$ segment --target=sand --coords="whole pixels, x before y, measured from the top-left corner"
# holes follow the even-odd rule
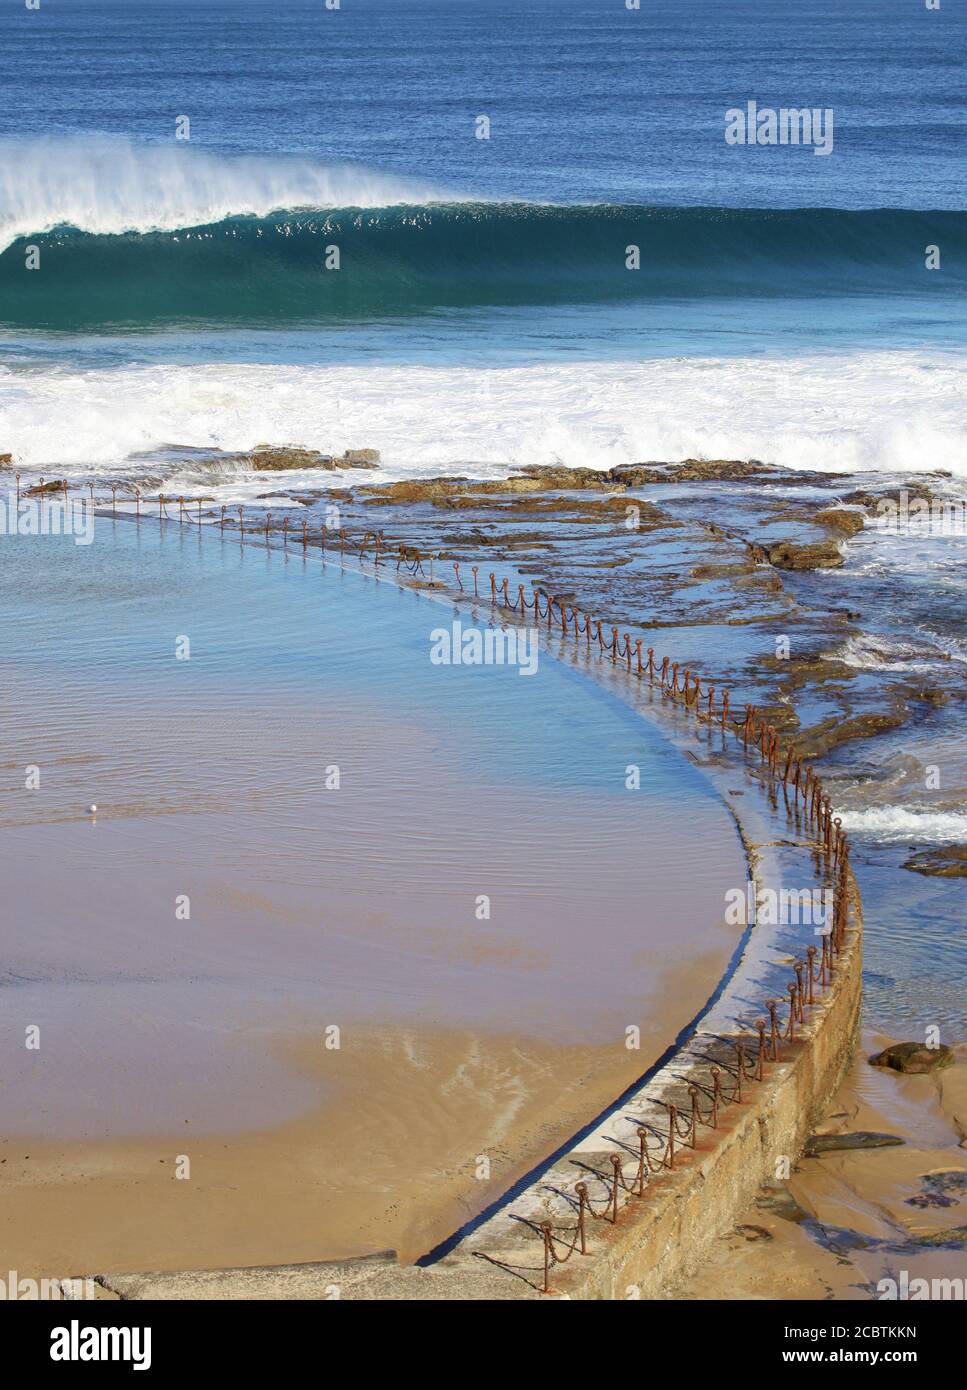
[[[706,1299],[820,1299],[867,1300],[891,1292],[882,1280],[917,1279],[967,1279],[967,1045],[958,1046],[956,1064],[935,1074],[906,1076],[869,1066],[866,1058],[891,1040],[868,1032],[862,1039],[853,1066],[816,1132],[824,1134],[853,1133],[864,1130],[898,1135],[906,1141],[901,1147],[841,1151],[800,1160],[787,1186],[790,1202],[776,1201],[776,1193],[767,1193],[739,1219],[735,1229],[720,1240],[702,1270],[688,1282],[667,1291],[669,1298]],[[958,1230],[949,1243],[941,1247],[924,1243]]]
[[[416,1259],[500,1194],[539,1156],[572,1133],[635,1078],[639,1062],[624,1047],[566,1048],[482,1035],[380,1031],[359,1037],[339,1052],[326,1051],[323,1038],[302,1042],[292,1060],[308,1077],[330,1086],[334,1066],[340,1075],[334,1099],[291,1124],[241,1134],[197,1136],[190,1129],[149,1139],[92,1142],[0,1141],[0,1246],[5,1267],[34,1278],[154,1269],[206,1268],[320,1260],[395,1248],[403,1260]],[[187,1179],[175,1175],[185,1156],[191,1165]]]

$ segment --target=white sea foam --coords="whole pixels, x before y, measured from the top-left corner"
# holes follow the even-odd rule
[[[915,807],[892,806],[874,809],[838,811],[843,828],[855,834],[869,836],[881,841],[918,843],[922,841],[939,842],[956,842],[967,841],[967,811],[936,811]]]
[[[946,648],[925,640],[919,643],[885,636],[881,634],[862,634],[848,637],[839,647],[826,654],[856,669],[872,669],[892,671],[905,671],[930,668],[935,662],[948,659],[950,655]]]
[[[182,228],[216,222],[233,215],[263,216],[279,209],[386,206],[403,202],[422,203],[454,196],[426,183],[349,164],[332,164],[305,157],[215,154],[172,141],[165,145],[141,145],[120,137],[93,137],[0,139],[0,252],[17,238],[65,225],[100,234]]]
[[[635,461],[708,457],[754,457],[799,469],[895,471],[944,468],[967,478],[967,360],[949,354],[894,351],[788,357],[575,362],[501,368],[358,365],[325,366],[210,362],[197,365],[128,365],[115,367],[0,369],[0,449],[12,450],[24,466],[64,472],[119,468],[131,454],[173,443],[230,450],[247,449],[260,442],[296,443],[331,451],[364,445],[382,450],[385,478],[425,475],[456,466],[479,476],[494,476],[511,465],[560,461],[602,468]]]

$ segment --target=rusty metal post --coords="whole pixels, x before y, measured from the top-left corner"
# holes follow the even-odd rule
[[[745,1056],[745,1044],[740,1040],[735,1044],[737,1059],[737,1078],[734,1099],[736,1103],[741,1103],[743,1082],[745,1078],[745,1069],[746,1065]]]
[[[579,1181],[575,1189],[579,1199],[578,1224],[579,1250],[582,1255],[588,1255],[586,1240],[586,1213],[589,1203],[587,1184]]]
[[[769,1000],[766,1004],[770,1017],[771,1048],[772,1052],[771,1060],[775,1062],[779,1060],[779,1028],[777,1014],[778,1002],[774,1000]]]
[[[794,970],[797,982],[797,993],[798,1017],[800,1022],[804,1021],[805,990],[803,973],[805,968],[805,962],[801,959],[797,959],[794,964]]]
[[[691,1104],[690,1136],[689,1139],[690,1147],[695,1148],[697,1143],[697,1131],[699,1119],[699,1109],[698,1090],[696,1086],[690,1085],[687,1092],[689,1096]]]
[[[797,986],[794,982],[790,982],[787,987],[790,1004],[790,1013],[788,1026],[786,1035],[791,1041],[795,1041],[795,1027],[797,1019],[797,1009],[796,1000]]]

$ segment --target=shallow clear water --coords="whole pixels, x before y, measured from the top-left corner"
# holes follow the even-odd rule
[[[476,1030],[570,1047],[611,1042],[621,1049],[628,1024],[642,1027],[642,1069],[707,1000],[738,939],[723,923],[724,885],[745,882],[744,860],[731,820],[707,783],[655,730],[582,677],[543,655],[531,677],[512,667],[431,664],[432,631],[454,621],[453,606],[308,559],[177,527],[99,519],[90,547],[57,538],[6,540],[0,547],[3,773],[0,812],[6,859],[3,1034],[20,1043],[0,1101],[8,1132],[131,1133],[189,1119],[208,1129],[248,1127],[285,1118],[319,1094],[283,1066],[280,1041],[319,1034],[326,1025]],[[42,1052],[24,1052],[26,1026],[41,1026]],[[641,791],[625,788],[630,764],[640,768]],[[175,658],[180,638],[190,639],[189,660]],[[190,900],[187,921],[175,913],[182,894]]]

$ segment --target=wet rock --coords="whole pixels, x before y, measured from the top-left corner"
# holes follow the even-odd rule
[[[474,483],[465,490],[476,496],[485,496],[506,494],[529,493],[548,490],[561,485],[547,480],[542,476],[522,476]]]
[[[913,692],[915,698],[939,708],[949,703],[951,697],[950,692],[938,687],[923,687]]]
[[[524,475],[536,479],[547,488],[604,490],[612,489],[619,483],[624,486],[626,480],[613,477],[612,473],[585,467],[569,467],[557,465],[529,465],[520,470]]]
[[[562,496],[540,494],[516,499],[502,506],[501,512],[540,514],[552,519],[557,515],[562,521],[581,523],[609,523],[624,527],[629,507],[634,507],[635,528],[624,532],[630,539],[646,527],[658,525],[675,526],[680,525],[652,503],[642,500],[628,501],[623,494],[611,493],[605,497],[597,498]],[[468,499],[473,505],[477,500],[472,497]]]
[[[470,495],[451,495],[447,494],[428,499],[433,507],[446,510],[479,510],[481,506],[480,498]],[[408,501],[413,499],[399,496],[395,501]]]
[[[0,453],[0,467],[8,467],[12,465],[13,461],[13,457],[12,453]]]
[[[332,468],[336,466],[332,456],[298,446],[274,446],[266,444],[258,444],[250,452],[235,456],[250,462],[252,467],[260,471],[268,471],[319,467]]]
[[[591,514],[598,508],[613,507],[617,510],[629,504],[621,501],[621,490],[604,474],[592,470],[547,468],[523,473],[503,479],[474,481],[464,478],[442,477],[409,480],[388,484],[373,484],[359,490],[369,502],[401,503],[426,502],[453,508],[470,508],[482,505],[482,498],[534,496],[534,505],[553,511],[573,510]],[[613,497],[607,500],[546,497],[557,489],[576,487],[612,493]],[[658,510],[643,502],[634,502],[641,510],[659,515]],[[586,477],[594,481],[578,481]]]
[[[743,1223],[734,1228],[736,1233],[743,1236],[746,1240],[751,1242],[764,1241],[771,1241],[775,1238],[766,1228],[750,1223]]]
[[[816,522],[827,526],[848,536],[853,536],[864,529],[865,523],[863,514],[859,511],[842,508],[829,508],[815,513],[812,519]]]
[[[906,1141],[898,1136],[887,1133],[864,1131],[836,1134],[814,1134],[807,1139],[803,1152],[805,1156],[814,1157],[824,1153],[893,1147],[903,1145]]]
[[[834,657],[822,655],[793,661],[769,658],[767,664],[769,668],[781,673],[784,667],[788,669],[783,685],[785,690],[799,689],[810,683],[823,684],[833,681],[843,681],[855,679],[858,673],[857,669]]]
[[[906,860],[903,867],[924,875],[948,878],[967,878],[967,845],[954,845],[917,852]]]
[[[880,501],[888,501],[900,505],[901,501],[901,492],[905,492],[908,500],[932,500],[935,495],[929,485],[911,480],[903,489],[893,488],[877,492],[861,489],[855,490],[841,497],[843,502],[861,506],[876,512]]]
[[[906,1204],[920,1209],[947,1208],[958,1204],[959,1198],[948,1194],[937,1192],[928,1192],[906,1199]]]
[[[740,562],[731,563],[709,564],[700,564],[693,567],[690,572],[692,577],[703,579],[715,579],[731,577],[744,576],[754,572],[754,567],[748,563]]]
[[[379,453],[374,450],[349,450],[338,460],[334,456],[300,446],[275,446],[260,443],[250,452],[232,456],[239,461],[245,462],[258,471],[277,471],[305,469],[322,469],[328,471],[344,468],[357,468],[372,469],[378,467]]]
[[[781,542],[769,547],[767,553],[769,562],[776,568],[793,571],[800,571],[839,567],[844,563],[844,556],[837,542],[831,540],[811,543]]]
[[[942,1044],[935,1048],[928,1048],[919,1042],[905,1042],[892,1044],[879,1053],[869,1058],[870,1065],[890,1068],[906,1074],[922,1074],[931,1072],[952,1064],[955,1059],[953,1051],[949,1046]]]
[[[709,460],[687,459],[669,469],[666,480],[675,482],[688,481],[717,480],[724,481],[739,480],[772,471],[768,466],[756,460]]]
[[[658,482],[669,481],[668,465],[651,466],[647,465],[622,465],[610,470],[610,476],[613,481],[629,487],[638,487]]]
[[[469,480],[461,478],[436,477],[427,479],[407,480],[389,484],[377,485],[368,485],[358,490],[364,501],[371,503],[399,503],[406,504],[433,500],[466,491],[470,486]]]
[[[56,480],[34,485],[25,490],[24,496],[32,496],[56,493],[62,492],[66,486],[65,480]]]
[[[867,713],[845,718],[841,716],[834,717],[808,730],[804,730],[797,740],[797,751],[806,756],[819,757],[844,743],[857,739],[873,737],[902,727],[906,720],[906,715],[901,706],[892,712]]]
[[[910,1244],[918,1247],[937,1248],[955,1245],[962,1246],[967,1244],[967,1225],[945,1231],[940,1231],[916,1237]]]
[[[810,1219],[809,1214],[798,1203],[786,1187],[767,1188],[756,1198],[755,1205],[758,1209],[771,1213],[795,1224],[800,1224]]]

